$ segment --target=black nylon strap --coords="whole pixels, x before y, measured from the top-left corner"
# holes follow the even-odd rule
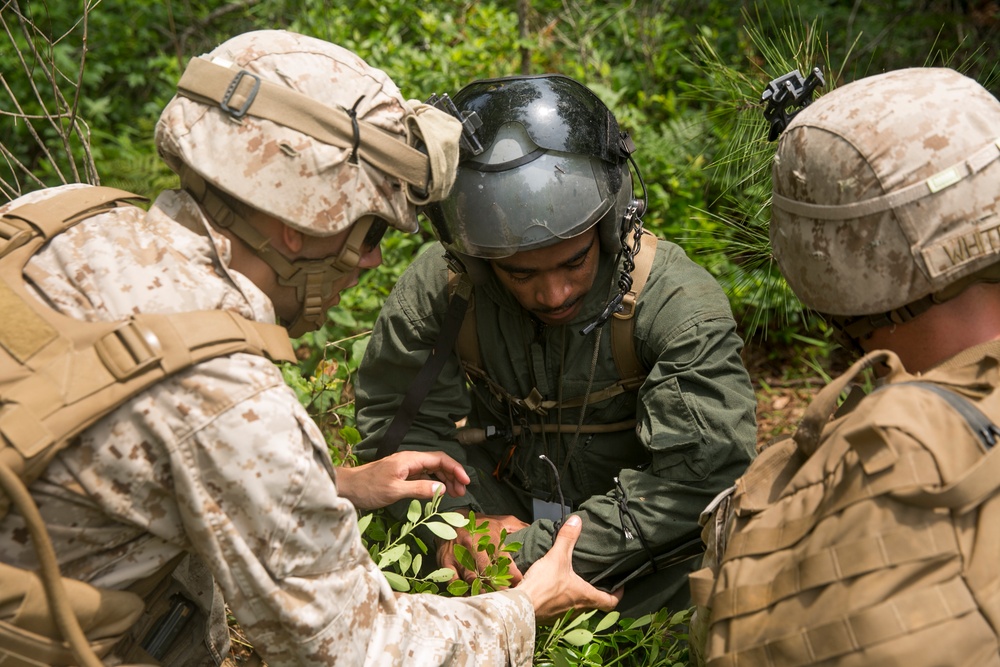
[[[943,399],[957,412],[962,416],[986,449],[992,448],[1000,434],[1000,429],[975,406],[972,402],[955,392],[933,383],[913,381],[884,385],[874,391],[880,391],[893,386],[906,385],[913,386],[933,392]]]
[[[407,392],[377,448],[375,458],[380,459],[397,451],[404,436],[411,426],[426,396],[439,374],[447,358],[453,351],[469,301],[470,283],[467,290],[460,286],[450,298],[447,312],[436,342],[429,355]]]

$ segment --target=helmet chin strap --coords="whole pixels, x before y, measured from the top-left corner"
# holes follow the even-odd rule
[[[204,208],[210,219],[219,226],[228,230],[276,272],[278,285],[294,288],[300,307],[291,322],[280,321],[293,338],[321,327],[326,321],[326,310],[322,305],[334,295],[334,283],[357,268],[365,252],[364,242],[376,218],[370,216],[352,225],[346,242],[336,255],[318,259],[288,259],[272,246],[269,239],[235,211],[210,189],[206,187],[205,181],[188,169],[182,175],[182,185]]]

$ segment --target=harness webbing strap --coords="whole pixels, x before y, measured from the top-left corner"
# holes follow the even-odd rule
[[[848,543],[836,544],[793,562],[775,574],[770,581],[757,584],[738,586],[720,590],[711,597],[712,619],[716,622],[765,609],[780,601],[812,589],[850,579],[871,572],[910,563],[942,559],[960,553],[951,524],[933,523],[916,528],[909,526],[884,534],[874,535]]]
[[[446,360],[452,353],[468,304],[472,289],[471,279],[460,280],[455,292],[449,301],[448,309],[438,337],[425,362],[402,400],[398,409],[380,441],[376,451],[376,458],[383,458],[397,451],[404,436],[412,424],[424,399],[438,376]]]
[[[625,380],[641,379],[629,384],[637,386],[646,377],[647,370],[639,358],[635,346],[634,332],[635,324],[634,318],[637,299],[649,277],[656,251],[657,238],[649,232],[644,230],[640,238],[640,249],[633,259],[634,267],[631,273],[632,283],[630,291],[623,297],[620,311],[613,313],[611,324],[611,342],[613,357],[620,376]]]
[[[743,665],[758,665],[770,667],[797,667],[818,663],[927,628],[975,611],[979,607],[961,576],[950,581],[934,586],[910,591],[874,606],[843,617],[821,626],[800,630],[791,634],[709,660],[708,667],[739,667]]]

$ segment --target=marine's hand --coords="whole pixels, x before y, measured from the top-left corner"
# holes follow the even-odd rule
[[[381,459],[356,467],[340,467],[337,472],[337,485],[339,494],[351,501],[358,509],[365,510],[380,508],[405,498],[431,499],[437,491],[445,491],[453,497],[463,496],[470,479],[461,464],[442,452],[401,451]]]
[[[437,553],[439,567],[448,567],[456,570],[457,576],[470,584],[477,577],[477,572],[464,568],[457,560],[454,554],[454,545],[459,544],[466,548],[476,560],[477,569],[480,573],[490,564],[488,555],[483,551],[479,550],[477,542],[482,539],[482,535],[474,538],[466,529],[457,529],[458,536],[455,540],[439,541]],[[511,515],[476,515],[477,524],[487,519],[490,541],[499,548],[502,544],[500,531],[505,530],[509,534],[525,528],[528,524]],[[509,569],[512,587],[518,585],[522,579],[522,575],[515,564],[511,562]],[[467,509],[464,513],[468,514]]]
[[[567,610],[596,608],[606,611],[613,609],[622,597],[623,589],[608,593],[598,590],[579,577],[572,569],[572,552],[581,532],[582,522],[578,516],[571,514],[560,530],[552,547],[546,555],[534,563],[527,571],[518,589],[528,593],[535,610],[536,622],[544,623],[560,618]]]

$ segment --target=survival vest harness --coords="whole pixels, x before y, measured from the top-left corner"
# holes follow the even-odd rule
[[[584,395],[559,401],[544,400],[536,388],[527,397],[516,397],[492,380],[484,370],[476,325],[473,284],[467,273],[449,272],[449,303],[441,329],[434,347],[405,396],[377,448],[376,458],[381,458],[395,452],[419,411],[420,406],[437,377],[448,354],[454,349],[463,369],[470,378],[483,380],[494,396],[505,403],[543,415],[553,409],[579,407],[605,400],[638,388],[646,378],[647,372],[634,346],[634,315],[638,297],[649,277],[656,249],[656,236],[643,230],[641,245],[634,258],[631,289],[622,297],[621,306],[613,315],[611,327],[611,341],[614,360],[621,380],[611,385]],[[529,425],[532,431],[595,433],[628,430],[635,427],[635,419],[611,424],[581,425]],[[473,429],[459,432],[459,442],[471,445],[484,435]]]
[[[212,358],[242,352],[263,355],[275,361],[295,359],[286,330],[277,325],[254,322],[227,311],[200,311],[165,315],[138,314],[123,321],[88,323],[57,313],[27,291],[22,273],[26,264],[45,243],[84,219],[143,198],[114,188],[90,187],[63,191],[42,201],[15,207],[0,218],[0,376],[0,518],[13,506],[23,515],[41,564],[38,574],[0,563],[0,661],[5,665],[101,665],[99,657],[107,654],[142,613],[145,602],[132,592],[104,590],[60,576],[53,545],[27,487],[38,478],[54,457],[85,429],[134,396],[175,373]]]

